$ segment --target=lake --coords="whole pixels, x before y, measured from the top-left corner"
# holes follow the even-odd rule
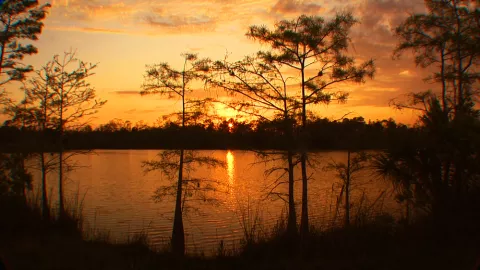
[[[111,240],[120,242],[137,233],[147,233],[150,244],[160,246],[167,243],[171,234],[174,205],[174,197],[167,197],[155,202],[153,196],[158,188],[173,183],[161,170],[145,173],[141,162],[156,159],[161,150],[97,150],[89,154],[76,155],[72,159],[79,167],[67,173],[65,181],[65,198],[67,205],[72,205],[77,197],[83,202],[84,226],[87,231],[108,234]],[[286,193],[288,186],[279,182],[287,180],[282,175],[285,170],[277,170],[269,174],[264,173],[274,166],[285,167],[281,160],[265,162],[250,151],[198,150],[199,155],[213,157],[225,162],[226,167],[208,168],[194,168],[185,172],[187,179],[202,178],[216,181],[215,189],[204,198],[196,196],[185,202],[184,220],[186,237],[187,252],[210,254],[215,251],[222,240],[227,248],[238,247],[243,235],[243,225],[258,219],[261,233],[268,233],[286,212],[286,203],[279,196],[271,193]],[[330,162],[346,162],[347,152],[330,152],[312,153],[309,157],[312,162],[308,172],[311,176],[309,182],[309,211],[311,223],[317,227],[324,228],[341,224],[343,220],[342,211],[336,214],[337,197],[340,193],[341,183],[333,171],[327,171],[323,168]],[[353,181],[352,194],[353,213],[361,206],[376,211],[387,211],[396,215],[401,210],[394,199],[391,184],[365,170]],[[58,196],[57,191],[56,172],[51,172],[49,176],[47,188],[52,205],[56,205]],[[295,183],[297,211],[300,218],[301,181]],[[39,171],[33,171],[35,180],[34,193],[38,192]],[[297,167],[295,178],[300,180],[300,171]]]

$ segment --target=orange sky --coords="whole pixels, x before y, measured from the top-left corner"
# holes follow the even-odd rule
[[[375,79],[363,85],[340,85],[337,89],[351,92],[349,101],[342,105],[319,106],[315,111],[322,117],[337,118],[351,111],[351,117],[360,115],[372,120],[392,117],[400,122],[411,123],[415,118],[411,111],[399,112],[389,107],[389,100],[409,92],[436,89],[437,85],[425,84],[422,79],[429,73],[415,66],[409,54],[405,54],[400,60],[392,60],[391,56],[396,40],[392,33],[392,28],[399,24],[409,13],[424,11],[423,1],[385,0],[335,0],[313,1],[290,0],[63,0],[51,0],[52,7],[45,23],[45,27],[39,41],[35,43],[39,50],[39,54],[24,59],[38,69],[55,54],[61,54],[71,48],[77,49],[77,56],[84,61],[99,63],[95,76],[90,81],[101,98],[109,100],[107,104],[98,115],[94,123],[103,123],[114,117],[135,122],[142,120],[150,124],[163,114],[170,113],[178,104],[173,101],[163,101],[157,96],[140,96],[138,92],[143,81],[145,65],[166,62],[178,68],[182,60],[180,56],[181,52],[193,52],[212,59],[222,59],[227,51],[231,53],[230,60],[237,60],[262,48],[259,44],[247,39],[244,35],[249,25],[262,24],[272,27],[275,21],[294,18],[301,14],[319,15],[330,18],[336,11],[349,10],[362,22],[352,29],[352,47],[349,53],[362,60],[374,58],[378,69]]]

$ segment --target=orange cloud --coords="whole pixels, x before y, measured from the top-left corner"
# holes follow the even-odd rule
[[[399,75],[401,76],[410,77],[415,76],[415,73],[409,70],[404,70],[400,72]]]
[[[74,31],[90,33],[98,33],[117,34],[127,34],[129,33],[123,30],[111,29],[102,28],[84,27],[64,26],[53,26],[55,27],[50,27],[49,30],[64,31]]]
[[[351,35],[352,44],[348,53],[363,61],[374,57],[378,71],[374,80],[363,85],[353,84],[336,85],[334,90],[347,91],[351,93],[349,101],[345,105],[337,106],[343,110],[356,110],[369,116],[385,114],[390,115],[389,101],[406,93],[422,91],[438,87],[421,81],[432,71],[416,67],[410,54],[406,53],[398,60],[392,60],[392,52],[398,42],[392,30],[410,14],[425,10],[423,1],[384,0],[345,0],[329,1],[301,0],[157,0],[54,0],[50,15],[46,19],[45,30],[71,31],[67,34],[53,31],[46,31],[40,41],[44,43],[39,47],[40,55],[60,46],[76,46],[87,59],[99,60],[106,67],[98,72],[97,88],[111,87],[108,91],[111,100],[99,115],[99,122],[105,122],[111,118],[118,117],[131,120],[138,119],[155,119],[162,113],[169,113],[177,106],[174,101],[160,101],[163,97],[141,97],[135,87],[140,88],[144,64],[160,61],[165,61],[175,65],[177,51],[200,51],[201,55],[214,59],[222,58],[226,50],[237,54],[238,58],[261,49],[269,49],[243,37],[249,25],[266,25],[272,27],[275,20],[288,19],[304,13],[330,18],[336,10],[351,10],[361,23],[353,28]],[[337,113],[333,104],[328,108],[333,112],[318,110],[323,115],[343,115],[343,111]],[[198,97],[209,95],[220,97],[225,95],[222,91],[207,94],[199,90]],[[96,42],[85,42],[85,38],[93,38]],[[160,111],[155,107],[160,104],[165,106]],[[288,75],[299,75],[288,70]],[[96,34],[84,36],[83,32]],[[45,42],[47,37],[51,39],[51,43]],[[126,77],[129,72],[134,75]]]
[[[87,1],[83,0],[54,0],[52,3],[52,14],[62,17],[66,17],[72,20],[87,21],[95,20],[99,18],[104,19],[124,19],[136,12],[139,11],[142,6],[142,1],[127,1],[127,4],[123,1],[112,1],[105,3],[104,1],[94,0]]]
[[[151,26],[165,28],[173,28],[187,30],[212,30],[215,28],[216,22],[215,18],[209,16],[204,14],[196,15],[190,15],[186,14],[178,15],[169,14],[162,10],[163,11],[152,12],[144,17],[144,21]]]
[[[115,91],[112,93],[119,95],[134,95],[138,96],[140,95],[140,91],[130,90],[121,90],[119,91]]]
[[[271,11],[273,13],[280,13],[289,14],[293,13],[298,14],[311,14],[318,13],[324,10],[322,6],[312,1],[296,0],[278,0],[272,8]]]

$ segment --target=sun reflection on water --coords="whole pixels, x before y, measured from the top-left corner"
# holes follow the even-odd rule
[[[235,167],[234,162],[235,164],[235,159],[233,153],[230,151],[228,151],[226,155],[227,169],[228,178],[229,182],[230,188],[233,187],[234,181],[234,173]]]

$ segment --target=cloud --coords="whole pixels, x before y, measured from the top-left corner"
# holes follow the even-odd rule
[[[48,30],[61,31],[73,31],[89,33],[98,33],[117,34],[129,34],[129,33],[123,30],[114,29],[102,28],[85,27],[65,26],[53,26],[48,28],[50,29]]]
[[[360,106],[383,107],[389,107],[392,100],[396,99],[402,96],[402,91],[399,89],[389,89],[393,91],[386,91],[383,89],[367,89],[366,87],[356,90],[351,92],[347,104],[350,106]]]
[[[287,14],[298,13],[303,14],[316,13],[321,12],[324,8],[320,5],[317,3],[309,1],[299,0],[278,0],[272,8],[271,11],[273,13],[278,13]]]
[[[82,31],[87,32],[105,33],[121,34],[125,34],[126,32],[122,30],[110,29],[102,28],[98,28],[84,27],[79,29]]]
[[[380,0],[365,0],[355,4],[351,4],[345,8],[351,10],[354,16],[359,19],[360,23],[352,28],[351,37],[351,44],[349,53],[353,55],[358,59],[367,59],[374,58],[377,69],[377,72],[373,80],[351,92],[351,98],[348,102],[349,105],[356,106],[387,107],[391,99],[400,97],[411,92],[417,92],[431,89],[436,90],[437,85],[425,84],[423,80],[433,70],[416,67],[411,54],[406,52],[401,59],[392,59],[393,52],[399,41],[394,34],[395,28],[399,25],[411,14],[425,12],[424,2],[420,1]],[[390,89],[390,91],[385,91],[381,89]]]
[[[99,18],[104,19],[118,18],[125,19],[139,10],[142,4],[142,1],[110,1],[106,2],[101,0],[91,0],[87,1],[83,0],[54,0],[52,3],[52,13],[59,16],[82,21],[87,21]]]
[[[253,17],[258,17],[259,13],[267,12],[271,4],[260,0],[187,0],[183,1],[169,0],[154,1],[149,0],[51,0],[52,6],[51,13],[48,18],[48,28],[55,27],[64,29],[69,26],[72,31],[88,31],[80,27],[96,29],[100,28],[107,29],[123,29],[124,33],[147,35],[207,32],[218,30],[218,25],[223,27],[220,31],[225,31],[236,28],[239,24],[243,25]],[[39,0],[45,2],[48,0]]]
[[[145,22],[152,26],[166,28],[193,28],[197,29],[210,30],[215,27],[215,20],[207,15],[167,15],[163,14],[153,13],[145,16]]]
[[[205,48],[199,47],[189,47],[188,46],[187,51],[197,52],[202,50]]]
[[[401,76],[410,77],[415,76],[415,73],[409,70],[404,70],[400,72],[399,75]]]
[[[368,37],[373,42],[385,44],[389,44],[396,39],[393,34],[394,29],[406,19],[409,14],[426,11],[423,2],[419,1],[387,0],[367,0],[356,6],[351,7],[354,11],[354,15],[360,18],[360,27],[361,31],[357,31],[357,36]]]
[[[160,110],[148,109],[144,109],[140,110],[136,109],[132,109],[124,111],[125,114],[141,114],[158,113],[159,111]]]
[[[138,96],[140,95],[140,91],[130,90],[121,90],[119,91],[113,91],[112,93],[119,95],[134,95]]]

